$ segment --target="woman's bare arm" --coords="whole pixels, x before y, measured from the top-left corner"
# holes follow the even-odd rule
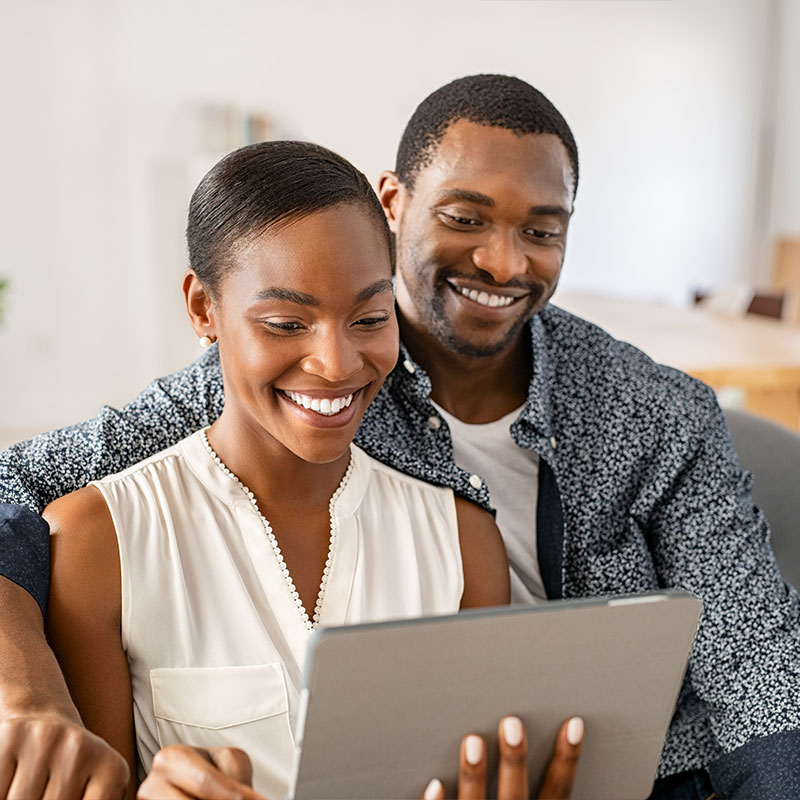
[[[465,608],[508,604],[510,597],[510,584],[508,563],[501,535],[491,515],[476,505],[462,498],[456,498],[456,505],[464,578],[464,591],[460,608]]]
[[[57,500],[45,509],[44,515],[51,528],[51,579],[46,624],[49,639],[62,669],[74,702],[86,727],[106,741],[125,757],[130,767],[128,797],[134,798],[136,786],[136,762],[133,729],[132,700],[129,671],[120,636],[121,602],[120,562],[116,535],[110,512],[101,494],[95,488],[87,487]]]

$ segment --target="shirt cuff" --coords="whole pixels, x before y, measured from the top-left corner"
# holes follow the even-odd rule
[[[800,797],[800,730],[791,730],[754,739],[734,750],[717,758],[708,765],[708,770],[714,789],[729,800],[751,800],[755,798],[769,798],[773,800],[795,800]]]
[[[37,602],[44,616],[46,609],[49,588],[49,528],[44,519],[24,506],[0,504],[0,576],[7,578],[29,592]]]

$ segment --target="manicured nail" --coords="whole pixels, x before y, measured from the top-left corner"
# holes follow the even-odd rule
[[[474,766],[478,764],[482,760],[484,751],[483,740],[478,735],[470,735],[466,737],[464,751],[467,763]]]
[[[513,747],[519,746],[523,739],[523,726],[521,721],[518,717],[512,716],[504,718],[502,725],[503,727],[503,735],[507,744]]]
[[[569,744],[574,746],[578,744],[582,741],[584,734],[584,722],[582,718],[577,715],[569,720],[566,731],[566,737]]]
[[[438,779],[432,779],[428,785],[424,793],[424,800],[436,800],[444,787]]]

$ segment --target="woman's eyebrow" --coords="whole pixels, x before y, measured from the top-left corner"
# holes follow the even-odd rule
[[[359,303],[367,301],[376,295],[386,291],[393,292],[393,282],[389,279],[383,279],[372,284],[359,292],[356,298],[356,302]]]
[[[312,295],[287,288],[272,287],[258,292],[253,296],[253,301],[262,300],[281,300],[291,302],[299,305],[312,306],[320,306],[320,300]]]
[[[253,301],[266,300],[280,300],[306,306],[318,307],[322,304],[319,299],[309,294],[291,289],[279,287],[272,287],[258,291],[253,297]],[[356,303],[363,303],[376,295],[386,291],[393,292],[393,282],[389,279],[382,279],[361,290],[356,297]]]

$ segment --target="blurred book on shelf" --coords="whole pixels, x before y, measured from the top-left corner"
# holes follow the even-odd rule
[[[238,105],[207,103],[188,108],[194,130],[195,150],[205,153],[224,154],[243,146],[263,141],[280,138],[278,128],[273,117],[263,112],[242,109]]]

